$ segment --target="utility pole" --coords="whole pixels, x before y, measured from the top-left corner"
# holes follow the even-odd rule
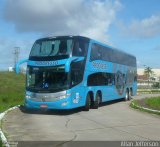
[[[20,47],[14,47],[14,52],[13,50],[14,58],[14,67],[16,67],[16,63],[18,62],[19,58],[20,51]]]

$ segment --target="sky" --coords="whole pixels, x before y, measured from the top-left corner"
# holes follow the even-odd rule
[[[0,70],[7,70],[9,66],[14,66],[14,54],[13,54],[15,47],[20,47],[20,54],[19,59],[27,59],[32,46],[35,40],[42,37],[61,35],[80,35],[92,38],[107,44],[131,54],[135,55],[137,59],[137,64],[138,68],[142,68],[145,66],[149,66],[152,68],[160,68],[160,0],[0,0]]]

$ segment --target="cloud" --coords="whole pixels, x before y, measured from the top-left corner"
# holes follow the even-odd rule
[[[160,35],[160,15],[151,15],[153,16],[140,20],[133,20],[128,26],[122,23],[121,25],[120,23],[121,32],[122,30],[123,35],[134,37],[142,38],[146,38],[155,37]]]
[[[114,21],[116,16],[116,12],[121,8],[121,3],[117,0],[113,1],[109,0],[56,0],[40,0],[42,1],[36,0],[5,0],[5,6],[3,15],[5,20],[10,22],[14,24],[17,31],[22,32],[36,32],[41,33],[45,35],[82,35],[97,39],[104,41],[108,40],[107,32],[110,26]]]

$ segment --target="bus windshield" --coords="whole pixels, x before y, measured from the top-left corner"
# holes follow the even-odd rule
[[[27,81],[26,86],[27,90],[34,92],[57,92],[62,91],[68,89],[69,86],[68,73],[65,72],[64,67],[65,66],[51,67],[34,67],[28,66],[27,71]]]
[[[31,50],[30,56],[52,56],[65,55],[69,55],[71,52],[71,50],[73,43],[72,39],[55,39],[57,40],[53,39],[49,39],[47,40],[39,40],[35,42]]]
[[[30,57],[58,57],[62,56],[68,58],[70,56],[81,56],[85,57],[87,56],[88,42],[81,39],[67,38],[56,38],[51,39],[41,39],[36,41],[33,46],[31,50]]]

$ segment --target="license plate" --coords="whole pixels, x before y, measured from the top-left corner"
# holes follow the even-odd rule
[[[48,106],[43,104],[39,106],[41,107],[39,108],[48,108]]]

